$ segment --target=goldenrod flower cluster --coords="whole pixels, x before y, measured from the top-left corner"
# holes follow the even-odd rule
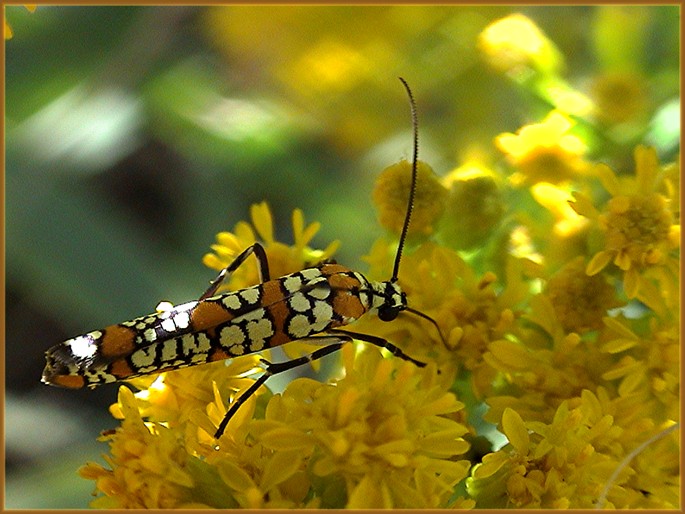
[[[387,324],[370,313],[348,329],[387,339],[427,366],[423,369],[362,343],[346,343],[326,377],[295,379],[278,395],[263,388],[242,406],[218,442],[212,438],[229,405],[253,380],[261,357],[249,355],[229,361],[175,371],[135,381],[140,391],[134,394],[124,386],[112,411],[122,424],[102,437],[111,444],[105,466],[89,462],[80,473],[96,483],[95,507],[330,508],[679,508],[680,305],[679,300],[679,164],[661,162],[655,147],[617,140],[610,150],[587,131],[643,115],[633,102],[624,113],[574,90],[561,76],[564,56],[532,21],[519,14],[493,23],[477,39],[487,63],[536,95],[550,82],[560,87],[544,98],[553,105],[535,121],[494,138],[491,147],[503,157],[497,165],[475,160],[456,164],[454,170],[438,173],[421,161],[411,233],[398,278],[411,306],[436,322],[406,312]],[[232,232],[222,232],[203,263],[218,271],[257,239],[264,242],[273,276],[280,276],[332,257],[337,242],[320,251],[308,246],[319,225],[305,226],[301,211],[293,213],[294,246],[275,242],[269,207],[261,203],[252,207],[252,225],[241,221]],[[365,258],[369,280],[389,279],[408,193],[410,162],[389,166],[379,177],[373,196],[386,236],[377,240]],[[259,282],[257,266],[246,261],[225,287],[235,290]],[[292,356],[308,351],[300,342],[283,347]],[[577,131],[580,113],[589,117]],[[348,65],[363,66],[362,62],[349,58]]]

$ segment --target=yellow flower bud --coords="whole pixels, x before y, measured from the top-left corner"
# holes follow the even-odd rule
[[[384,169],[377,179],[373,192],[373,200],[378,210],[379,221],[384,228],[396,233],[400,234],[405,219],[411,186],[411,175],[412,165],[409,161],[403,160]],[[421,235],[426,236],[434,232],[436,224],[443,214],[447,192],[430,166],[421,160],[417,162],[417,174],[416,189],[412,214],[409,230],[409,237]]]

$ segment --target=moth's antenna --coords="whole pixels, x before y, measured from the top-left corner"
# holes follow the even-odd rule
[[[418,122],[416,104],[411,90],[405,79],[399,77],[407,92],[409,98],[411,111],[413,130],[413,146],[412,169],[411,185],[406,214],[400,237],[394,264],[393,273],[390,282],[396,282],[398,278],[399,267],[402,253],[407,234],[413,208],[417,177],[418,138]]]

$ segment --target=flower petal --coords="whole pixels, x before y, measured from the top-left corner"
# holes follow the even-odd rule
[[[514,448],[516,448],[521,455],[527,455],[529,450],[530,440],[529,434],[520,415],[514,410],[508,407],[504,411],[502,417],[502,428],[504,433]]]
[[[605,268],[607,264],[611,261],[612,253],[605,251],[600,251],[594,255],[588,264],[586,270],[587,275],[591,276],[595,275]]]

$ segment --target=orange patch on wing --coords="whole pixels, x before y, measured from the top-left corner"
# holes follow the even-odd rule
[[[262,284],[262,288],[261,304],[265,307],[269,307],[276,304],[283,303],[284,299],[284,294],[280,287],[280,281],[274,280]]]
[[[328,280],[331,286],[334,291],[339,290],[349,290],[358,289],[361,285],[359,281],[352,277],[340,274],[336,274],[329,276]]]
[[[125,359],[121,359],[113,362],[109,367],[109,373],[110,373],[120,379],[128,377],[135,373],[134,371],[126,361]]]
[[[350,269],[342,265],[338,264],[326,264],[321,267],[321,271],[324,276],[330,276],[351,271]]]
[[[332,289],[335,293],[333,301],[333,308],[336,313],[346,318],[357,319],[365,313],[366,309],[357,296],[348,292],[359,289],[361,285],[359,281],[353,277],[340,274],[333,274],[328,279]]]
[[[366,311],[359,298],[344,291],[342,291],[335,295],[333,302],[333,308],[336,313],[351,320],[359,319]]]
[[[134,343],[135,333],[133,329],[119,325],[112,325],[102,330],[104,334],[101,341],[100,350],[102,356],[109,359],[113,359],[128,355],[133,352],[136,347]]]
[[[209,353],[211,354],[209,356],[209,361],[212,362],[221,360],[230,359],[234,357],[228,354],[224,351],[218,348]]]
[[[289,312],[287,304],[282,291],[277,281],[264,283],[262,300],[266,310],[268,311],[274,323],[274,334],[268,340],[268,346],[273,347],[284,344],[293,340],[285,332],[285,322]]]
[[[191,311],[191,322],[194,330],[199,331],[211,329],[221,323],[228,321],[233,317],[230,312],[217,303],[213,302],[199,302],[195,308]]]
[[[81,388],[85,385],[85,381],[83,377],[78,375],[56,375],[50,378],[49,384],[72,389],[77,389]]]
[[[276,330],[272,336],[268,340],[268,347],[275,347],[293,341],[292,337],[287,335],[284,330]]]

